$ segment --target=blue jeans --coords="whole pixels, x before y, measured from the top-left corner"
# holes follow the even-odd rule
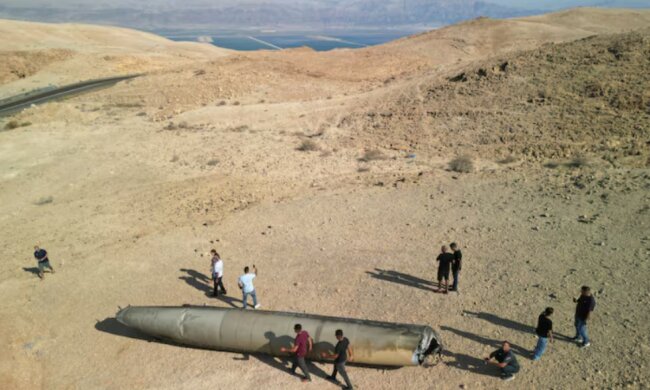
[[[247,307],[247,299],[249,295],[252,296],[253,300],[253,305],[256,306],[257,304],[257,299],[255,290],[254,290],[250,292],[243,292],[243,308],[246,309]]]
[[[576,338],[581,338],[583,343],[584,344],[585,344],[589,343],[589,339],[587,333],[587,324],[586,320],[581,319],[577,317],[575,318]]]
[[[459,276],[460,270],[454,270],[452,271],[453,275],[453,282],[452,289],[456,291],[458,291],[458,286]]]
[[[538,341],[536,346],[534,350],[534,353],[533,360],[539,360],[545,351],[547,347],[548,342],[548,338],[546,337],[538,337]]]

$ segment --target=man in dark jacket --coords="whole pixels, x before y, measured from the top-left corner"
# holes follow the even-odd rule
[[[576,329],[576,336],[572,339],[579,343],[581,348],[589,347],[591,344],[587,334],[587,321],[591,316],[591,314],[595,308],[596,302],[594,297],[592,296],[590,287],[582,285],[580,297],[573,301],[577,303],[576,308],[574,325]]]
[[[462,268],[462,252],[458,246],[455,242],[450,244],[450,247],[453,253],[454,259],[452,266],[452,271],[453,281],[451,290],[458,292],[459,274]]]
[[[553,314],[554,310],[552,307],[547,307],[544,312],[539,315],[538,320],[538,324],[536,330],[536,334],[538,338],[538,341],[534,351],[533,361],[538,361],[546,350],[549,340],[553,343],[552,322],[550,316]]]
[[[453,254],[449,253],[446,246],[441,246],[441,252],[436,259],[437,262],[439,262],[437,275],[438,285],[439,286],[438,291],[442,290],[442,280],[445,280],[443,293],[448,293],[449,285],[449,278],[450,268],[454,258]]]
[[[511,350],[510,345],[508,341],[504,341],[501,348],[493,352],[487,357],[485,359],[486,363],[490,363],[498,366],[501,370],[501,379],[505,381],[511,380],[515,378],[514,374],[519,372],[520,367],[514,354]],[[495,362],[491,360],[495,358]]]
[[[343,336],[343,331],[339,329],[335,331],[335,336],[338,341],[334,350],[334,354],[330,354],[324,351],[321,355],[324,359],[334,359],[334,367],[332,375],[327,377],[328,380],[336,381],[337,373],[340,373],[347,386],[343,389],[352,390],[353,388],[346,371],[345,365],[348,360],[352,360],[352,351],[348,339]]]

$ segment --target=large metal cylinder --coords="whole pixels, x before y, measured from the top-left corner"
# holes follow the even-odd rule
[[[440,339],[430,326],[392,323],[295,313],[208,307],[183,306],[179,307],[128,307],[120,310],[115,317],[120,323],[155,337],[197,347],[245,353],[262,353],[278,357],[289,356],[279,351],[281,347],[291,347],[295,337],[294,324],[299,323],[314,339],[314,347],[307,357],[313,360],[321,360],[321,352],[332,352],[336,343],[335,330],[342,329],[353,349],[354,363],[387,366],[421,365],[427,356],[440,351],[442,347]]]

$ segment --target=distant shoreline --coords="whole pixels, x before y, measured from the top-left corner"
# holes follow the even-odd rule
[[[354,30],[300,31],[296,30],[288,31],[281,30],[217,31],[211,33],[201,30],[194,31],[188,30],[155,30],[151,32],[175,41],[185,41],[210,43],[216,46],[241,51],[268,50],[277,50],[304,47],[309,47],[317,51],[325,51],[342,48],[359,48],[377,45],[422,32],[430,30],[431,28],[426,29],[398,30]]]

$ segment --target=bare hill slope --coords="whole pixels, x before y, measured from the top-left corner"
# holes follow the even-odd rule
[[[382,146],[405,143],[416,149],[443,152],[452,147],[459,152],[471,152],[486,157],[503,157],[510,154],[522,155],[532,158],[567,158],[586,153],[594,153],[612,163],[622,158],[644,166],[647,158],[647,142],[650,135],[650,74],[650,29],[636,32],[590,37],[575,42],[545,45],[535,50],[519,52],[477,62],[460,70],[432,76],[405,89],[397,89],[375,99],[375,105],[343,121],[353,128],[362,127],[366,141],[382,139]]]

